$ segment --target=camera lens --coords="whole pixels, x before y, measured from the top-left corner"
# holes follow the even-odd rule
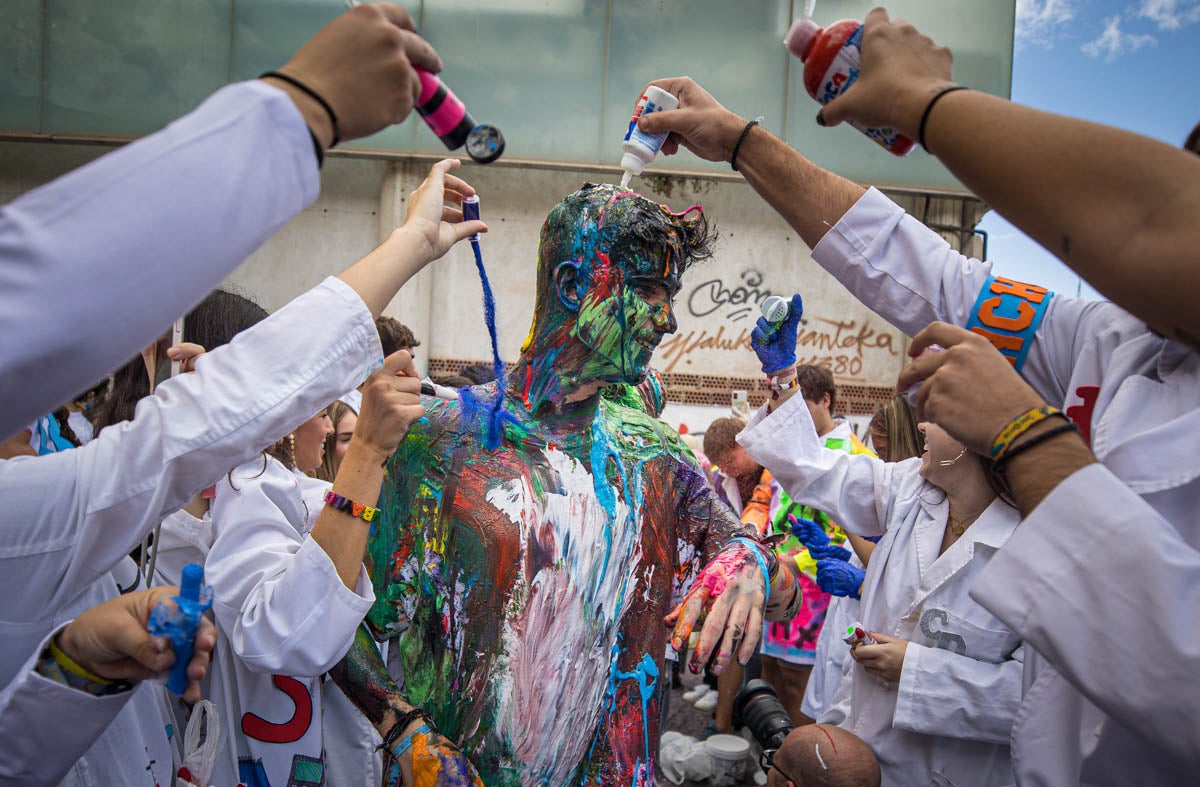
[[[734,701],[734,713],[751,732],[755,739],[764,750],[777,750],[794,728],[793,722],[781,703],[771,684],[764,680],[756,679],[748,682],[738,693]]]

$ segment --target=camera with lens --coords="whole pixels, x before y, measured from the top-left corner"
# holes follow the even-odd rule
[[[734,700],[734,709],[735,719],[740,719],[742,724],[748,728],[763,750],[760,759],[760,766],[764,772],[770,769],[773,757],[795,726],[771,684],[764,680],[756,679],[748,682],[739,691]]]

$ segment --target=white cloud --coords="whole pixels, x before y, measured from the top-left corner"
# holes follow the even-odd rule
[[[1063,29],[1075,18],[1080,0],[1017,0],[1016,6],[1015,29],[1017,47],[1032,45],[1050,47]]]
[[[1176,30],[1188,24],[1200,22],[1200,0],[1143,0],[1138,10],[1138,16],[1148,19],[1156,23],[1160,30]]]
[[[1105,20],[1105,29],[1099,37],[1083,46],[1081,51],[1092,57],[1102,57],[1108,62],[1112,62],[1122,55],[1130,52],[1134,52],[1143,47],[1156,45],[1157,41],[1151,34],[1134,34],[1122,32],[1120,28],[1120,16],[1112,16]]]

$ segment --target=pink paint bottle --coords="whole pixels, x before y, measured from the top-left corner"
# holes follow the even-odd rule
[[[801,17],[794,22],[784,41],[789,51],[805,63],[803,74],[805,88],[812,97],[822,104],[826,104],[849,88],[858,78],[861,65],[861,43],[864,25],[854,20],[841,20],[823,29],[807,17]],[[848,121],[852,126],[896,156],[905,156],[913,149],[914,142],[894,129],[867,127],[855,121]]]
[[[415,108],[429,127],[441,140],[449,150],[456,150],[465,144],[469,155],[479,163],[489,163],[497,159],[503,152],[505,145],[503,135],[493,126],[476,124],[463,103],[445,84],[439,77],[420,67],[414,67],[420,80],[421,92]]]

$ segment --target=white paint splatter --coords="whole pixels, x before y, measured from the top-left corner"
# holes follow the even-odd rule
[[[827,771],[828,768],[820,752],[819,747],[819,743],[814,743],[814,750],[817,758],[822,768]]]

